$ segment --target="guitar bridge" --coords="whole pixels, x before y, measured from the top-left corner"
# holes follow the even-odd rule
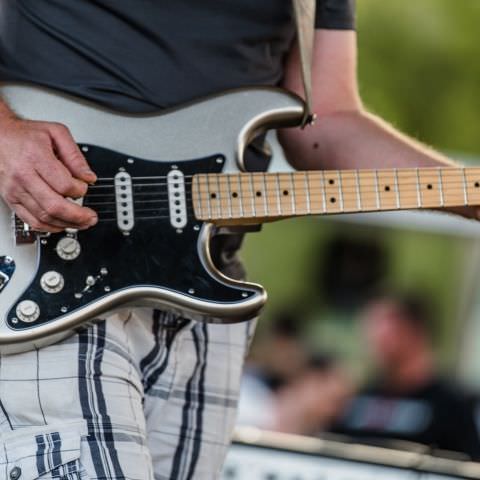
[[[35,243],[37,236],[36,232],[31,229],[29,225],[21,220],[17,215],[13,214],[13,225],[16,244],[28,244]]]

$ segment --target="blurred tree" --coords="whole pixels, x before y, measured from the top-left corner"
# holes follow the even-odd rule
[[[480,46],[478,25],[480,21],[480,2],[476,0],[422,0],[417,2],[400,0],[357,0],[358,10],[359,60],[359,75],[362,95],[366,105],[373,111],[390,121],[400,129],[443,150],[480,154],[480,94]]]

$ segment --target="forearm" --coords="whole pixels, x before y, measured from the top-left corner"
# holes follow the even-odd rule
[[[291,163],[298,169],[355,169],[405,167],[420,167],[450,165],[455,164],[450,159],[421,143],[402,134],[379,118],[359,108],[358,110],[336,112],[320,117],[315,124],[302,130],[298,129],[288,129],[280,132],[280,140]]]

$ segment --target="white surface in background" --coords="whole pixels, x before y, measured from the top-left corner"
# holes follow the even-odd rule
[[[360,463],[313,456],[258,448],[259,449],[238,445],[233,445],[227,457],[222,480],[229,480],[412,480],[420,478],[418,474],[405,470]],[[439,477],[438,480],[446,480],[446,477]]]

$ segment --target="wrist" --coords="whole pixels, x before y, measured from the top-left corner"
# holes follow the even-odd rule
[[[0,125],[7,122],[12,121],[20,119],[19,118],[10,108],[5,102],[0,99]]]

